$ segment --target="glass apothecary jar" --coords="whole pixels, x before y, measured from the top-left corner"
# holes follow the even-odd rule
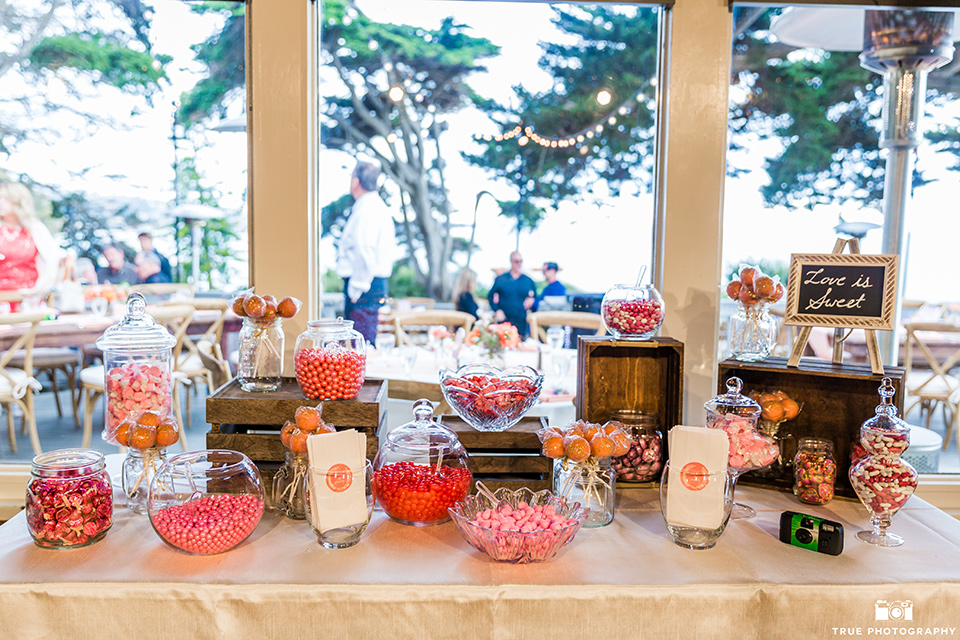
[[[284,337],[282,326],[282,318],[276,317],[267,320],[245,317],[239,335],[239,349],[237,371],[237,378],[242,390],[249,392],[272,392],[279,388],[283,371]]]
[[[769,313],[767,302],[759,301],[748,305],[741,302],[737,302],[737,311],[728,319],[727,330],[728,347],[731,357],[739,361],[752,362],[762,360],[770,355],[777,340],[779,329],[779,324],[776,318]]]
[[[413,405],[414,421],[392,430],[383,440],[374,463],[374,491],[377,501],[386,514],[399,523],[419,526],[439,524],[451,518],[447,510],[469,494],[472,486],[472,475],[468,454],[454,432],[433,420],[433,406],[427,399],[420,399]]]
[[[588,463],[572,463],[567,459],[554,460],[553,492],[569,503],[579,502],[582,507],[590,509],[582,527],[599,527],[608,525],[613,521],[615,509],[615,491],[617,475],[613,469],[610,458],[590,458]]]
[[[366,345],[363,336],[353,328],[354,322],[340,318],[308,321],[308,329],[298,337],[295,348],[295,367],[298,384],[306,398],[319,400],[350,399],[357,396],[365,381]]]
[[[871,544],[889,547],[902,545],[904,541],[901,537],[887,532],[892,517],[914,493],[918,482],[918,473],[914,467],[902,459],[901,455],[909,446],[910,427],[897,416],[897,409],[891,401],[896,392],[890,378],[884,376],[880,389],[881,402],[876,409],[876,415],[862,424],[860,431],[860,441],[867,454],[849,469],[849,477],[854,490],[870,514],[872,529],[858,532],[858,539]]]
[[[259,471],[247,456],[238,452],[218,449],[183,453],[172,457],[158,470],[151,484],[148,503],[150,521],[155,531],[166,543],[184,552],[200,555],[216,554],[230,550],[248,538],[260,521],[264,508],[264,489]]]
[[[606,291],[601,304],[601,314],[605,327],[616,339],[631,340],[641,340],[651,337],[660,327],[664,319],[665,310],[662,296],[653,285],[633,285],[619,284]]]
[[[87,546],[101,540],[113,524],[113,499],[111,482],[102,453],[89,449],[62,449],[38,455],[32,460],[31,477],[26,488],[26,522],[31,536],[37,546],[57,549]]]
[[[306,517],[304,498],[304,481],[309,465],[308,454],[287,450],[284,453],[285,461],[283,465],[274,476],[273,480],[272,495],[273,506],[287,517],[301,520]]]
[[[616,474],[618,481],[635,482],[655,481],[659,479],[663,468],[662,451],[663,434],[659,427],[659,419],[656,413],[623,409],[610,414],[609,419],[621,423],[631,437],[632,444],[627,454],[612,459],[612,467]]]
[[[104,441],[121,446],[129,446],[123,439],[123,431],[118,441],[118,430],[124,422],[135,423],[144,411],[153,412],[162,420],[171,415],[173,406],[172,350],[177,341],[171,333],[147,314],[144,297],[138,293],[131,293],[126,302],[126,313],[120,321],[107,329],[95,344],[103,352],[105,413],[103,436]],[[167,317],[174,318],[192,314],[191,307],[172,306],[158,309]]]
[[[794,482],[793,493],[802,503],[820,505],[828,503],[834,496],[837,469],[834,453],[833,443],[825,438],[800,438],[798,445],[798,449],[793,461],[794,471]]]

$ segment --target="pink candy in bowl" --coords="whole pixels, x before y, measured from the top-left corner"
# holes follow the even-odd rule
[[[522,365],[503,369],[484,364],[467,364],[454,371],[444,370],[440,372],[441,388],[445,399],[463,420],[478,431],[493,432],[505,431],[517,423],[536,402],[542,389],[543,376],[530,367]]]
[[[474,547],[499,562],[521,563],[542,562],[552,559],[563,546],[572,540],[589,514],[589,510],[576,501],[571,503],[547,490],[534,493],[528,487],[513,491],[501,487],[493,493],[495,501],[482,494],[468,496],[448,510],[464,539]]]

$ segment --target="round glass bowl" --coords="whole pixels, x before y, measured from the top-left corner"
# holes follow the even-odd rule
[[[151,484],[148,505],[149,518],[154,529],[163,540],[175,548],[185,552],[200,555],[210,555],[225,552],[239,545],[253,532],[260,520],[264,510],[264,490],[259,471],[246,455],[231,450],[201,450],[171,457],[157,472]]]
[[[461,418],[476,430],[486,432],[499,432],[508,429],[518,422],[538,400],[543,384],[544,377],[531,367],[521,365],[503,369],[487,364],[466,364],[455,371],[445,370],[440,371],[441,389],[445,399]]]
[[[570,503],[546,490],[534,493],[528,487],[512,491],[503,487],[494,492],[495,501],[482,494],[468,496],[448,510],[465,541],[497,562],[522,563],[542,562],[552,559],[563,546],[571,541],[581,528],[589,513],[589,509],[584,508],[577,502]],[[503,531],[506,520],[521,512],[520,520],[541,522],[530,530],[524,531],[525,525],[508,525]]]
[[[659,291],[652,285],[644,285],[636,286],[619,284],[608,290],[604,296],[601,305],[601,314],[605,327],[616,339],[631,340],[639,340],[649,338],[659,329],[664,319],[664,303]]]

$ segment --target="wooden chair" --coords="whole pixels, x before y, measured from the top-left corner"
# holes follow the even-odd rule
[[[398,307],[402,305],[410,310],[433,310],[437,302],[433,298],[425,297],[405,297],[395,301]]]
[[[34,391],[40,388],[39,384],[31,375],[33,368],[33,347],[39,323],[46,317],[43,312],[19,312],[0,316],[0,324],[5,325],[29,324],[25,331],[0,356],[0,403],[6,411],[9,442],[13,453],[17,453],[16,434],[14,423],[13,405],[19,406],[23,414],[22,420],[25,430],[29,435],[35,456],[42,452],[37,429],[34,401]],[[15,355],[22,355],[23,369],[9,366]]]
[[[180,304],[188,304],[195,310],[207,310],[220,311],[219,315],[202,336],[198,337],[184,336],[183,343],[176,369],[178,374],[176,384],[195,385],[198,380],[205,382],[209,393],[231,379],[230,366],[222,352],[221,343],[223,328],[231,307],[231,301],[227,299],[209,298],[194,298],[173,303],[165,303],[165,307]],[[191,401],[189,392],[186,392],[186,427],[191,425]]]
[[[558,325],[582,329],[591,329],[596,330],[596,335],[604,335],[606,331],[601,315],[587,312],[542,311],[529,313],[527,319],[531,335],[541,342],[547,342],[546,327]]]
[[[172,333],[176,341],[172,350],[173,373],[174,377],[173,392],[173,408],[178,424],[183,428],[184,424],[179,399],[179,385],[176,380],[180,375],[175,367],[181,353],[186,332],[194,312],[193,307],[188,305],[171,305],[151,308],[147,311],[156,322],[168,328]],[[104,393],[105,365],[98,365],[85,368],[80,372],[81,387],[84,409],[84,426],[82,447],[87,448],[91,442],[93,413],[99,398]],[[180,440],[184,450],[186,450],[186,440],[182,436]]]
[[[394,316],[394,330],[397,336],[397,345],[414,344],[411,334],[418,333],[425,333],[432,326],[444,326],[453,332],[462,327],[465,331],[469,332],[475,319],[472,314],[451,310],[431,310],[426,311],[399,313]]]
[[[943,449],[947,448],[953,433],[957,404],[951,401],[960,389],[960,378],[950,373],[952,369],[960,364],[960,340],[939,356],[934,352],[928,332],[960,336],[960,326],[942,323],[908,323],[905,327],[907,332],[904,351],[905,379],[907,399],[903,414],[907,415],[913,408],[919,406],[922,414],[926,412],[925,426],[929,428],[931,415],[939,403],[943,412],[945,428]],[[915,369],[913,362],[915,349],[919,351],[929,369]]]
[[[58,416],[62,417],[63,413],[59,393],[59,382],[57,376],[57,371],[62,371],[66,377],[68,389],[70,393],[70,404],[76,427],[80,428],[81,422],[79,416],[79,391],[77,383],[78,374],[81,368],[81,353],[76,349],[65,347],[42,347],[33,349],[32,369],[38,374],[45,373],[50,381]],[[14,355],[10,362],[11,366],[26,370],[25,353],[21,352]]]

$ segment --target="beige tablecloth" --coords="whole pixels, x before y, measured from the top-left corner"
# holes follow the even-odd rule
[[[584,530],[550,563],[514,566],[495,563],[465,544],[452,523],[422,529],[393,523],[378,510],[358,547],[336,551],[321,549],[307,525],[268,514],[249,540],[231,552],[210,558],[185,555],[163,544],[146,519],[118,507],[115,525],[104,540],[88,548],[65,551],[42,550],[31,543],[22,513],[0,528],[0,638],[299,638],[482,638],[823,638],[839,636],[839,629],[860,629],[862,638],[940,630],[939,637],[960,637],[960,522],[915,497],[894,520],[893,531],[907,539],[905,546],[887,550],[856,541],[854,534],[868,523],[860,504],[837,499],[825,507],[803,507],[787,494],[740,486],[737,499],[758,509],[755,519],[731,522],[714,550],[692,551],[675,546],[665,531],[655,489],[620,490],[615,521],[605,528]],[[782,544],[776,535],[781,510],[800,510],[842,522],[846,531],[844,553],[836,558]],[[876,621],[876,601],[912,601],[913,621]]]

